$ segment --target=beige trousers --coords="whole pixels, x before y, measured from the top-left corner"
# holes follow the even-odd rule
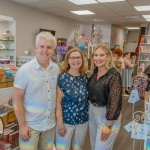
[[[53,147],[55,135],[55,127],[52,128],[52,129],[45,131],[38,131],[34,129],[30,128],[29,127],[30,131],[30,139],[28,141],[24,141],[21,139],[19,139],[19,145],[21,150],[53,150]]]

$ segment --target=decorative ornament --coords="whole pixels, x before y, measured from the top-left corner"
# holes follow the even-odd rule
[[[111,35],[111,39],[112,43],[114,43],[116,39],[117,35],[116,30],[112,30]]]
[[[102,34],[101,27],[99,26],[96,28],[94,24],[92,26],[92,32],[91,36],[93,44],[93,45],[97,45],[102,42],[103,35]]]

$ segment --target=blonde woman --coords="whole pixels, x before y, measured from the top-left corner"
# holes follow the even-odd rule
[[[61,73],[58,77],[57,90],[57,102],[56,111],[57,123],[56,144],[56,149],[59,150],[69,150],[72,144],[74,150],[83,150],[84,146],[84,143],[86,135],[88,128],[88,105],[87,101],[88,97],[87,87],[86,87],[88,79],[86,72],[87,72],[84,66],[84,59],[82,53],[79,49],[75,48],[69,50],[65,57],[65,60],[63,65],[61,69]]]
[[[89,121],[90,137],[92,150],[112,150],[114,142],[119,132],[121,119],[120,114],[122,103],[122,84],[120,73],[116,70],[114,66],[111,52],[106,45],[102,44],[101,43],[94,51],[92,57],[92,71],[93,73],[88,82],[88,89],[90,101],[91,103],[89,107]]]

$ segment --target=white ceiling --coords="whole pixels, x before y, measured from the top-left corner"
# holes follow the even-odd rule
[[[48,13],[62,17],[75,20],[81,22],[88,24],[97,23],[97,21],[94,21],[94,19],[98,19],[99,21],[98,22],[104,23],[109,23],[125,28],[123,27],[130,26],[138,26],[142,23],[148,22],[141,16],[144,15],[149,14],[150,16],[150,11],[137,12],[134,6],[143,6],[150,5],[150,0],[127,0],[122,2],[106,3],[101,3],[86,5],[77,5],[70,2],[66,0],[7,0],[13,3],[17,3],[34,9]],[[69,11],[74,11],[77,10],[87,10],[91,11],[95,13],[95,15],[79,16],[72,13]],[[135,15],[139,17],[135,19],[127,19],[126,16],[132,16]]]

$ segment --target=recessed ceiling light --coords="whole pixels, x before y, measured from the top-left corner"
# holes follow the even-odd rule
[[[150,5],[146,6],[134,6],[134,8],[138,11],[150,11]]]
[[[149,19],[145,19],[148,21],[150,21],[150,18],[147,18]]]
[[[95,0],[67,0],[77,5],[83,5],[88,4],[92,4],[99,3]]]
[[[131,19],[137,19],[139,17],[137,16],[127,16],[124,18]]]
[[[82,10],[80,11],[70,11],[73,13],[79,15],[89,15],[96,14],[92,12],[87,10]]]
[[[100,22],[104,20],[101,19],[93,19],[94,22]]]
[[[96,0],[102,3],[113,2],[126,1],[124,0]]]
[[[40,0],[14,0],[14,1],[22,3],[29,3],[36,2],[40,2]]]
[[[126,27],[126,29],[133,30],[139,30],[141,28],[137,27]]]
[[[150,15],[142,15],[144,18],[149,19],[150,17]]]

